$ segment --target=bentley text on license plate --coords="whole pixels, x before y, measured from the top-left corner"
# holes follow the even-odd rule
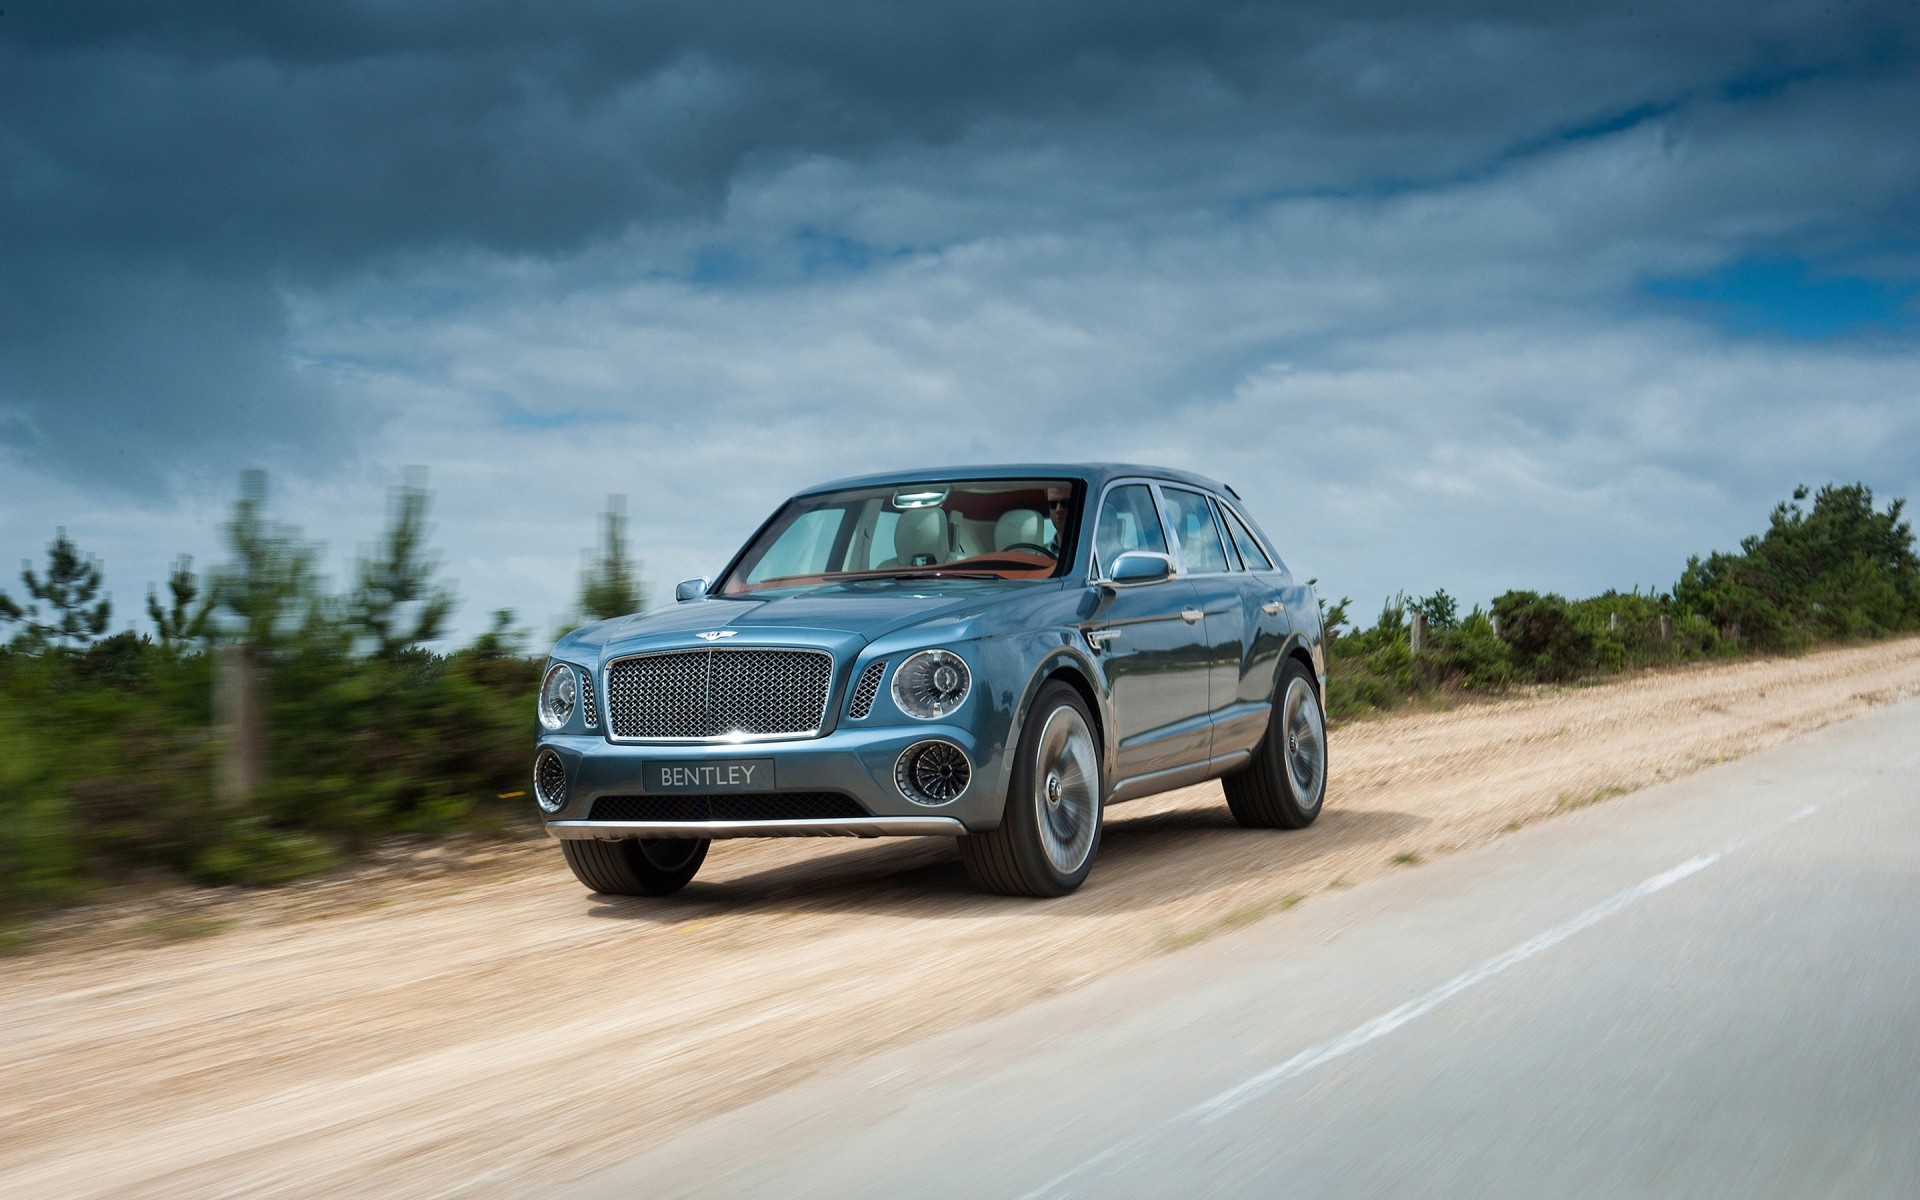
[[[644,786],[651,792],[765,791],[775,787],[773,758],[686,762],[647,762],[644,769]]]

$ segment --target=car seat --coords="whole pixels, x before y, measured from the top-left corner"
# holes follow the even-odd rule
[[[996,522],[994,530],[994,549],[1004,551],[1015,545],[1046,546],[1045,520],[1037,510],[1020,508],[1009,510],[1001,515]]]

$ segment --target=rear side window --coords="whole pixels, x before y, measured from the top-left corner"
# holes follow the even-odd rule
[[[1180,543],[1184,569],[1190,573],[1214,573],[1229,570],[1227,554],[1207,498],[1201,494],[1166,486],[1162,491],[1168,506],[1170,519]]]
[[[1107,571],[1119,554],[1129,551],[1148,551],[1166,554],[1167,546],[1150,490],[1140,483],[1116,486],[1107,492],[1095,530],[1095,552],[1101,573]]]
[[[1273,570],[1273,564],[1251,532],[1232,510],[1223,505],[1222,511],[1236,547],[1248,570]]]

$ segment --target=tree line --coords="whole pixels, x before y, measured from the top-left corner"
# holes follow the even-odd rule
[[[225,559],[201,575],[184,554],[146,599],[147,630],[108,633],[113,608],[103,591],[103,565],[59,529],[41,566],[24,565],[19,594],[0,590],[0,919],[82,899],[107,884],[184,879],[209,885],[278,883],[333,866],[390,834],[440,835],[457,829],[508,830],[523,826],[532,700],[540,666],[512,610],[497,610],[485,631],[462,648],[436,649],[458,602],[431,547],[430,496],[422,473],[392,491],[383,535],[356,563],[348,587],[333,592],[319,570],[320,548],[268,510],[266,476],[250,471],[222,529]],[[220,738],[212,723],[218,657],[227,646],[244,646],[255,668],[265,759],[261,783],[237,808],[217,799]],[[616,495],[598,520],[598,544],[582,566],[573,624],[636,611],[646,602],[638,564],[629,552],[625,503]]]
[[[1346,598],[1323,608],[1329,639],[1329,713],[1342,718],[1391,707],[1411,697],[1452,691],[1489,692],[1516,684],[1561,683],[1644,667],[1751,653],[1792,653],[1823,643],[1882,637],[1920,629],[1920,564],[1901,498],[1879,510],[1869,487],[1858,483],[1799,489],[1772,510],[1766,530],[1743,539],[1737,551],[1690,557],[1676,584],[1664,591],[1608,591],[1585,600],[1514,589],[1464,614],[1444,589],[1424,597],[1394,596],[1371,627],[1352,627]],[[1424,620],[1428,643],[1414,654],[1409,619],[1417,611]]]

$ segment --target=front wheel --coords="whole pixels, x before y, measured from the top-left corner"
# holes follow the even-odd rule
[[[959,838],[960,853],[970,876],[978,886],[999,893],[1045,897],[1062,895],[1077,889],[1089,873],[1101,836],[1103,793],[1099,749],[1093,733],[1094,724],[1083,699],[1071,686],[1056,681],[1043,686],[1021,730],[1002,822],[997,829]]]
[[[1316,689],[1308,670],[1296,660],[1289,660],[1282,672],[1268,728],[1252,762],[1242,770],[1223,778],[1223,788],[1232,814],[1242,826],[1299,830],[1311,824],[1318,816],[1324,799],[1327,760],[1325,723]]]
[[[613,895],[669,895],[681,889],[694,877],[704,860],[711,841],[703,838],[654,838],[608,841],[568,839],[560,842],[567,863],[578,880],[592,892]]]

